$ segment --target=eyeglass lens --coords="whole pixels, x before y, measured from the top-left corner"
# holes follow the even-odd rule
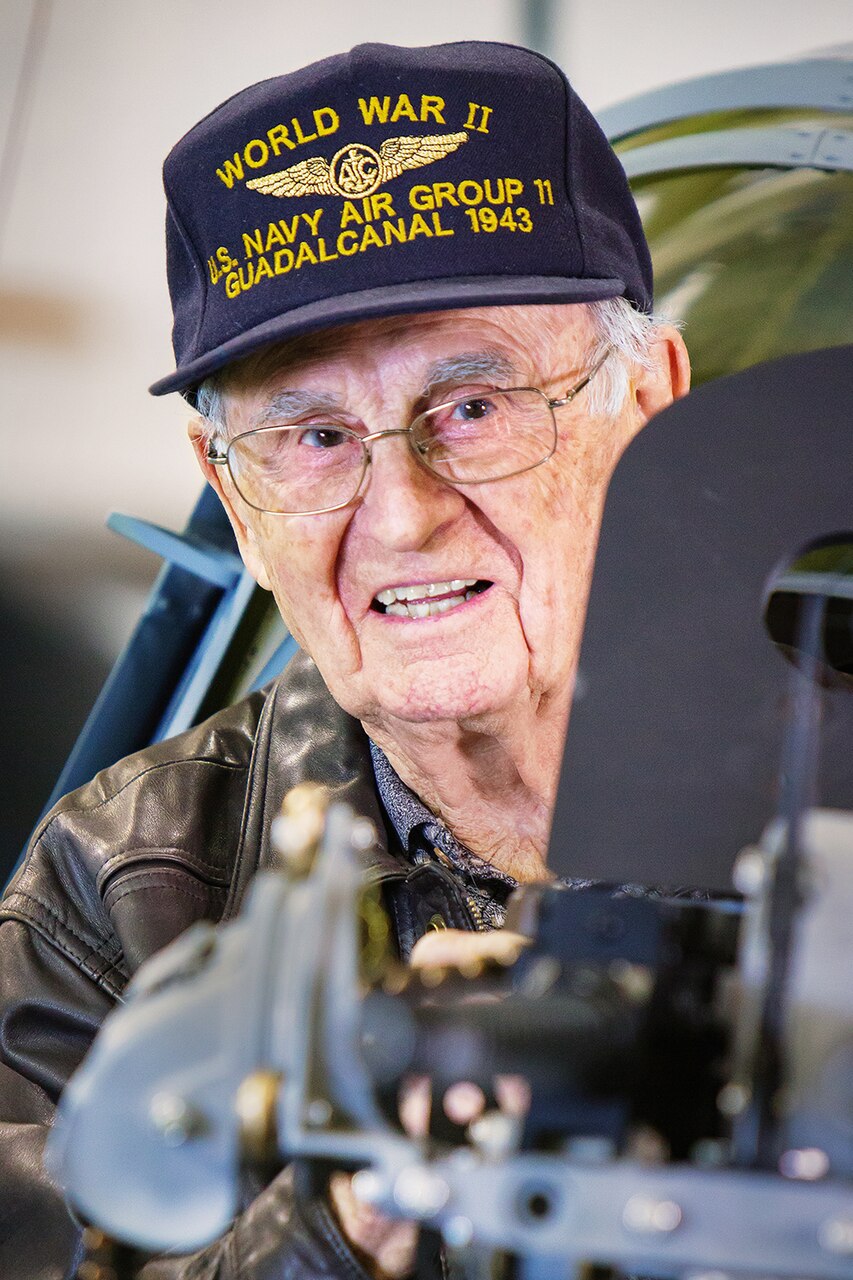
[[[409,441],[420,462],[437,475],[454,483],[476,483],[505,478],[535,467],[548,458],[556,445],[556,428],[553,413],[545,396],[534,388],[492,392],[443,404],[420,415],[409,429]],[[228,463],[236,486],[249,505],[274,513],[311,513],[347,505],[358,493],[368,462],[368,447],[356,432],[330,424],[264,427],[235,438],[228,448]]]

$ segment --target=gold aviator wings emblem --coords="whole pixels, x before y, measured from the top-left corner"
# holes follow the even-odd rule
[[[329,162],[323,156],[313,156],[284,170],[248,181],[246,187],[264,194],[284,198],[313,194],[334,195],[350,198],[370,195],[382,185],[407,170],[425,166],[443,158],[468,140],[466,131],[451,134],[388,138],[381,145],[378,152],[366,144],[354,143],[342,147]]]

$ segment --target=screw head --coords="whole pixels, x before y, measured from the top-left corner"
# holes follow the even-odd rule
[[[149,1118],[166,1145],[170,1147],[178,1147],[200,1136],[205,1130],[206,1126],[203,1114],[179,1095],[165,1091],[160,1091],[153,1096],[149,1104]]]
[[[734,1082],[728,1082],[720,1091],[717,1098],[717,1104],[722,1114],[731,1118],[741,1115],[749,1104],[751,1095],[749,1089],[744,1085]]]
[[[517,1147],[521,1135],[519,1118],[495,1109],[486,1112],[468,1125],[467,1134],[474,1146],[488,1159],[496,1160],[505,1157]]]
[[[781,1156],[779,1162],[779,1171],[786,1178],[808,1181],[816,1181],[826,1176],[830,1168],[830,1161],[826,1152],[819,1148],[788,1149]]]
[[[826,1220],[818,1229],[818,1242],[823,1250],[834,1255],[847,1256],[853,1256],[853,1219],[837,1217]]]
[[[374,823],[366,817],[359,817],[353,822],[350,834],[351,847],[360,852],[364,852],[372,848],[376,844],[377,835]]]
[[[443,1178],[425,1165],[413,1164],[401,1170],[394,1182],[393,1192],[394,1200],[402,1211],[418,1218],[428,1218],[439,1212],[446,1204],[450,1195],[450,1188]]]
[[[352,1178],[351,1186],[354,1196],[360,1201],[371,1206],[385,1199],[388,1189],[386,1179],[375,1170],[368,1168],[356,1171]]]
[[[739,854],[734,866],[732,876],[735,889],[748,898],[756,896],[762,889],[766,881],[767,867],[765,856],[760,849],[753,847],[748,847]]]
[[[326,1099],[320,1098],[315,1098],[309,1102],[306,1108],[305,1116],[307,1123],[313,1127],[322,1127],[328,1124],[332,1117],[333,1111],[331,1104]]]
[[[468,1247],[472,1241],[474,1232],[473,1224],[469,1218],[463,1215],[457,1215],[449,1219],[442,1229],[442,1236],[447,1246],[456,1249],[463,1249]]]
[[[637,1234],[648,1235],[670,1234],[678,1228],[682,1220],[682,1209],[675,1201],[640,1195],[635,1195],[629,1199],[624,1208],[622,1216],[623,1224],[627,1230]]]

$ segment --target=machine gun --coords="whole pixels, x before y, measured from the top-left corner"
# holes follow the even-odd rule
[[[534,888],[519,894],[512,921],[533,939],[515,964],[478,973],[408,972],[383,953],[387,928],[374,889],[365,888],[359,860],[376,833],[346,808],[317,795],[295,795],[276,832],[283,870],[256,878],[242,918],[220,929],[198,926],[142,968],[63,1098],[51,1158],[77,1212],[118,1238],[155,1250],[196,1248],[226,1229],[239,1206],[241,1179],[253,1170],[269,1174],[289,1160],[321,1177],[327,1169],[351,1169],[357,1194],[388,1214],[416,1220],[440,1235],[465,1275],[490,1276],[496,1255],[512,1258],[515,1275],[534,1278],[608,1274],[608,1268],[675,1277],[850,1277],[853,1261],[853,991],[847,975],[853,914],[853,819],[847,811],[814,809],[821,684],[848,681],[853,664],[851,537],[818,540],[773,574],[764,594],[764,618],[775,642],[794,662],[776,818],[734,867],[739,898],[682,899],[603,889]],[[411,1138],[397,1124],[395,1101],[401,1081],[422,1071],[440,1092],[456,1081],[476,1081],[488,1092],[498,1074],[524,1075],[532,1101],[523,1122],[493,1109],[456,1136]],[[596,721],[597,668],[581,656],[587,684],[572,727]],[[753,537],[751,565],[766,561],[768,548]],[[593,588],[590,637],[603,613]],[[607,512],[599,562],[609,563]],[[569,827],[558,799],[556,839]],[[708,810],[711,833],[724,825]]]
[[[744,903],[621,896],[605,889],[532,888],[516,897],[514,922],[532,934],[532,945],[516,962],[495,972],[406,971],[382,954],[385,925],[375,891],[365,891],[359,857],[376,836],[369,823],[310,788],[292,792],[274,833],[284,870],[257,877],[242,918],[220,929],[198,925],[143,967],[64,1096],[52,1154],[77,1212],[121,1239],[152,1249],[199,1247],[226,1229],[238,1208],[241,1177],[249,1170],[268,1172],[290,1161],[356,1170],[355,1192],[384,1212],[423,1222],[487,1276],[494,1251],[512,1255],[518,1276],[580,1276],[589,1265],[660,1275],[849,1277],[853,1252],[853,994],[839,957],[849,955],[853,897],[853,816],[806,809],[814,751],[816,678],[846,667],[850,653],[853,547],[852,539],[818,550],[823,573],[808,568],[815,554],[775,581],[766,608],[777,641],[804,662],[789,739],[787,808],[735,868]],[[395,1121],[392,1100],[412,1073],[426,1073],[439,1093],[457,1081],[473,1081],[489,1092],[500,1074],[524,1076],[532,1102],[523,1122],[493,1110],[454,1142],[409,1138]]]

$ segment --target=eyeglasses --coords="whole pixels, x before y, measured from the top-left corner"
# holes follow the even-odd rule
[[[561,398],[552,399],[535,387],[499,389],[458,398],[438,405],[418,415],[408,427],[363,434],[336,424],[316,423],[264,426],[236,435],[222,452],[213,439],[208,446],[207,462],[226,467],[241,498],[252,508],[271,514],[323,514],[346,507],[356,498],[366,476],[372,443],[384,437],[404,436],[418,463],[435,476],[454,485],[476,485],[514,477],[545,463],[554,453],[558,440],[555,410],[571,403],[601,368],[613,350],[609,347],[589,372]]]

